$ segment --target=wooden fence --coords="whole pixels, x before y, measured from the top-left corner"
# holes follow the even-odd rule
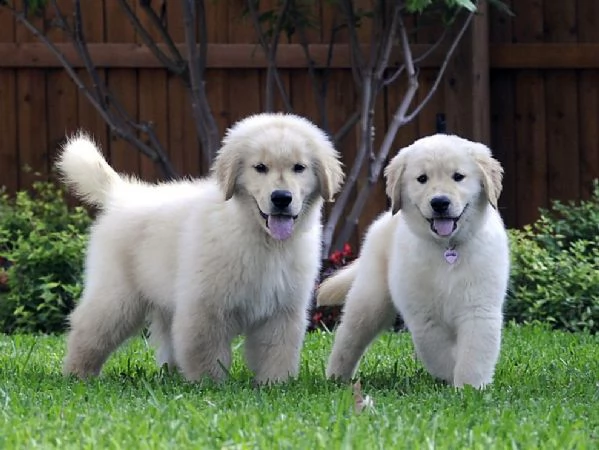
[[[549,199],[573,200],[589,196],[591,179],[599,177],[599,7],[596,0],[561,2],[550,0],[511,0],[514,18],[493,10],[476,18],[435,96],[414,122],[401,129],[395,144],[398,148],[435,131],[439,113],[445,116],[448,131],[489,143],[507,171],[500,208],[509,227],[531,223],[539,206],[547,206]],[[119,170],[137,173],[146,180],[157,178],[157,168],[123,141],[113,138],[102,120],[45,47],[3,10],[0,16],[0,182],[11,191],[28,186],[38,176],[47,177],[57,147],[66,134],[82,126],[93,133]],[[133,117],[152,121],[178,172],[196,176],[201,170],[198,145],[184,86],[176,76],[168,74],[143,45],[114,0],[96,0],[84,2],[85,31],[93,58],[111,89]],[[242,16],[241,0],[207,1],[209,50],[208,59],[208,96],[221,132],[231,123],[247,115],[263,110],[265,61],[251,25]],[[358,107],[343,34],[336,41],[326,106],[331,129],[336,131]],[[293,40],[279,47],[281,73],[295,111],[317,121],[318,115],[302,49]],[[338,11],[326,1],[315,8],[316,27],[308,33],[316,62],[322,59]],[[387,87],[376,111],[377,138],[379,142],[405,87],[401,83]],[[358,233],[362,233],[372,218],[385,208],[386,202],[381,182],[360,221]],[[178,1],[170,1],[167,18],[176,42],[184,42]],[[421,98],[433,82],[440,60],[434,57],[421,71]],[[418,32],[415,51],[423,51],[435,40],[436,32],[425,27]],[[351,164],[358,140],[354,132],[343,141],[341,150],[346,164]],[[83,71],[60,31],[51,31],[51,38],[64,50],[79,72]],[[363,27],[362,37],[366,40],[370,31]],[[261,1],[263,6],[275,4],[275,0]],[[42,18],[35,23],[43,28]],[[65,8],[73,2],[64,0]]]

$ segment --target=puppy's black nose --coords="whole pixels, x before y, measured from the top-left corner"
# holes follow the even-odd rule
[[[441,195],[442,196],[437,196],[433,197],[430,201],[430,204],[434,212],[439,213],[443,213],[447,212],[448,209],[451,202],[449,198],[447,196]]]
[[[292,200],[292,195],[290,191],[284,190],[276,190],[271,193],[271,201],[273,205],[277,208],[282,209],[288,207]]]

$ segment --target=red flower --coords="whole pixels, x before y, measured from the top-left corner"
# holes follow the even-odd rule
[[[339,251],[335,251],[330,255],[329,259],[333,264],[337,265],[341,264],[343,256],[341,252]]]
[[[344,257],[350,257],[352,254],[352,249],[350,245],[351,244],[346,243],[343,248],[343,249],[342,253]]]

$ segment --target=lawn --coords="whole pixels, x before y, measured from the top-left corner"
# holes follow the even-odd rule
[[[374,406],[357,415],[350,386],[324,381],[324,367],[332,341],[331,334],[318,332],[309,334],[302,356],[302,371],[299,379],[283,386],[255,388],[240,356],[241,341],[237,342],[235,359],[229,380],[221,387],[211,383],[189,384],[176,375],[161,372],[154,364],[152,351],[143,338],[136,338],[110,359],[100,379],[84,382],[62,378],[60,371],[64,348],[63,337],[0,336],[0,448],[240,448],[358,449],[433,448],[599,448],[599,336],[554,332],[541,327],[508,326],[494,385],[482,392],[469,389],[458,391],[432,380],[413,358],[408,334],[385,334],[370,348],[360,371],[364,393],[373,398]]]

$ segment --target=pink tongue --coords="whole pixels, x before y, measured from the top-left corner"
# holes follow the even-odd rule
[[[441,236],[449,236],[453,232],[454,222],[452,219],[433,219],[433,227],[437,234]]]
[[[267,221],[267,225],[270,232],[273,237],[278,240],[283,240],[288,239],[291,235],[293,231],[294,221],[291,216],[279,215],[269,215]]]

